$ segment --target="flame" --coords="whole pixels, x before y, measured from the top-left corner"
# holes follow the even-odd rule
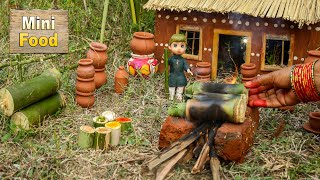
[[[222,81],[226,84],[235,84],[238,76],[238,69],[236,65],[235,67],[235,72],[231,75],[228,76]]]

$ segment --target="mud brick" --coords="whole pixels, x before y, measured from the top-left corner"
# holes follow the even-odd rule
[[[159,138],[159,149],[162,149],[168,147],[172,143],[179,139],[185,135],[189,133],[194,129],[196,128],[196,125],[193,123],[183,118],[177,117],[168,116],[165,121],[162,125]]]
[[[258,108],[252,108],[248,107],[246,114],[246,119],[244,123],[240,124],[236,124],[227,122],[223,123],[221,127],[217,131],[215,138],[215,148],[217,155],[227,161],[243,162],[245,156],[249,150],[253,143],[255,133],[257,129],[259,121],[259,113]]]

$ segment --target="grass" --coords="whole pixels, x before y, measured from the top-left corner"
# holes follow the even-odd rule
[[[79,59],[85,57],[89,42],[99,40],[100,26],[103,11],[102,0],[96,1],[87,1],[87,10],[86,12],[82,0],[57,0],[58,8],[69,10],[70,50],[81,49],[77,52],[56,57],[51,60],[30,64],[22,66],[23,79],[28,79],[40,74],[44,69],[55,67],[63,72],[63,85],[61,89],[67,96],[67,107],[60,113],[50,117],[44,121],[43,125],[23,134],[17,135],[10,134],[8,118],[0,114],[0,135],[1,139],[0,148],[0,179],[24,178],[29,179],[146,179],[153,179],[153,173],[146,171],[143,165],[143,161],[158,153],[157,147],[159,131],[167,113],[167,107],[171,104],[166,98],[164,92],[164,75],[158,74],[148,80],[130,78],[130,88],[122,95],[118,95],[113,92],[113,75],[119,65],[125,65],[130,51],[129,44],[132,34],[138,28],[131,26],[129,7],[127,1],[110,0],[110,4],[105,34],[109,57],[107,65],[108,83],[96,92],[96,105],[90,109],[82,109],[75,104],[75,69],[68,69],[76,63]],[[295,112],[291,114],[274,109],[260,109],[260,124],[255,138],[255,142],[244,163],[240,164],[230,163],[222,163],[222,171],[224,179],[318,179],[320,172],[320,140],[318,136],[308,133],[301,128],[302,124],[307,121],[307,112],[320,110],[316,104],[297,105]],[[106,110],[112,110],[119,116],[125,116],[133,119],[134,133],[127,136],[128,144],[119,146],[110,151],[106,152],[79,149],[77,145],[78,130],[81,125],[90,124],[91,119]],[[12,8],[35,9],[48,9],[53,7],[53,2],[42,0],[5,0],[0,2],[1,7],[0,14],[0,47],[2,51],[0,55],[0,63],[16,62],[20,56],[8,54],[8,7]],[[209,168],[197,175],[190,174],[190,170],[195,161],[193,160],[189,163],[177,166],[169,175],[170,179],[211,179],[211,173]],[[16,83],[21,81],[18,67],[10,66],[0,70],[0,88]],[[153,13],[149,12],[140,28],[153,33]],[[278,138],[271,138],[281,119],[286,122],[284,130]],[[21,55],[22,61],[32,58],[42,58],[49,55]]]

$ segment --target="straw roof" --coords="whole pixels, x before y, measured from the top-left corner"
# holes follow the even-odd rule
[[[304,24],[308,25],[320,22],[320,0],[149,0],[144,6],[145,9],[152,10],[190,11],[191,10],[209,13],[215,12],[218,13],[234,13],[245,14],[250,15],[255,17],[270,18],[280,18],[298,23],[301,28]]]

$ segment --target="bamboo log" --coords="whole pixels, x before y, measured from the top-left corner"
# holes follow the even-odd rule
[[[29,105],[49,96],[55,94],[60,87],[61,82],[60,81],[61,75],[59,71],[55,69],[50,69],[45,71],[40,75],[34,78],[21,83],[10,86],[9,87],[0,89],[0,108],[6,116],[11,116],[15,112]]]
[[[204,168],[206,162],[210,160],[209,156],[209,152],[210,148],[209,149],[208,143],[205,143],[200,154],[200,155],[197,160],[193,168],[192,169],[191,173],[194,174],[201,172]]]
[[[121,124],[119,122],[115,121],[111,122],[106,123],[105,127],[111,130],[111,140],[110,144],[113,146],[117,146],[118,145],[120,141],[121,131]]]
[[[193,122],[208,121],[212,121],[218,119],[223,119],[230,122],[237,123],[243,123],[245,119],[245,115],[247,104],[247,96],[243,94],[227,100],[222,98],[220,99],[203,96],[197,99],[189,99],[186,104],[186,117],[189,121]]]
[[[19,111],[12,115],[11,120],[11,125],[12,123],[14,129],[12,130],[18,130],[20,129],[29,130],[31,126],[35,126],[40,125],[45,118],[49,115],[51,115],[55,113],[66,105],[65,98],[63,94],[61,93],[56,93],[56,94],[40,101],[29,106]]]
[[[93,147],[94,137],[95,130],[90,126],[83,125],[85,126],[81,126],[80,129],[78,137],[78,145],[82,148],[84,149],[91,148]]]
[[[108,13],[109,0],[105,0],[104,5],[103,16],[101,26],[100,39],[100,43],[103,43],[104,39],[104,35],[106,22],[107,13]]]
[[[212,157],[214,158],[210,158],[210,167],[212,174],[213,180],[220,180],[220,162],[218,158],[216,157]]]
[[[131,132],[133,129],[132,124],[132,120],[129,118],[123,117],[119,117],[121,118],[116,118],[115,121],[119,122],[121,125],[121,132],[128,132],[126,131]]]
[[[105,125],[107,122],[107,121],[104,116],[97,116],[93,118],[93,126],[96,128],[101,127],[105,127]]]
[[[108,150],[110,142],[110,138],[111,130],[105,127],[98,127],[98,129],[97,127],[95,131],[94,144],[94,148],[97,150]]]
[[[169,116],[178,117],[185,117],[186,103],[176,103],[178,104],[174,104],[168,108],[168,114]]]
[[[211,93],[230,94],[248,94],[248,90],[245,88],[243,84],[223,84],[211,82],[202,82],[196,81],[196,82],[188,84],[186,87],[186,95],[189,96],[206,92]]]

